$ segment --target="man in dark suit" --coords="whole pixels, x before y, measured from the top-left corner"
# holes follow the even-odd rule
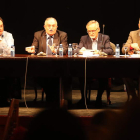
[[[55,52],[54,43],[58,46],[60,45],[58,44],[62,44],[63,46],[63,53],[66,54],[68,48],[67,39],[67,33],[63,32],[64,31],[57,30],[58,26],[56,19],[52,17],[50,17],[46,19],[44,25],[44,30],[43,30],[36,32],[35,32],[33,41],[32,46],[35,46],[35,51],[34,49],[30,50],[32,49],[26,50],[30,53],[34,53],[35,52],[37,53],[42,52],[47,53],[47,51],[49,55],[54,54],[52,53],[57,53],[59,52]],[[50,45],[50,41],[51,39],[51,43]]]
[[[106,35],[99,33],[100,31],[99,23],[97,21],[93,20],[92,20],[88,22],[86,26],[88,35],[83,36],[81,37],[79,45],[77,50],[76,51],[77,53],[86,51],[86,49],[89,49],[94,51],[94,53],[98,54],[100,50],[101,50],[107,54],[110,55],[114,54],[114,52],[110,45],[110,39],[108,35]]]
[[[92,20],[88,22],[86,26],[87,32],[89,34],[81,37],[79,45],[75,53],[83,53],[88,49],[92,50],[96,54],[103,53],[103,52],[107,54],[108,55],[113,55],[114,53],[114,52],[111,46],[110,45],[110,39],[108,35],[106,35],[99,33],[100,31],[99,23],[97,21],[93,20]],[[101,98],[105,88],[106,87],[108,83],[108,79],[106,78],[100,78],[98,79],[99,83],[99,87],[96,100],[96,105],[97,107],[101,107],[102,103]],[[83,103],[84,99],[84,79],[82,78],[80,78],[80,83],[82,98],[81,100]]]
[[[66,54],[68,48],[67,37],[67,33],[63,32],[64,31],[57,30],[58,26],[56,19],[52,17],[50,17],[46,19],[44,25],[44,30],[43,30],[36,32],[35,31],[33,42],[31,48],[25,50],[30,53],[36,53],[43,52],[49,55],[55,54],[59,52],[59,51],[55,49],[54,46],[59,46],[61,43],[63,46],[63,54]],[[39,78],[35,78],[37,83],[43,88],[46,94],[46,100],[54,103],[54,102],[58,101],[59,97],[59,78],[55,77],[37,77]],[[54,44],[55,42],[55,45],[52,45]],[[33,46],[35,47],[32,47]],[[31,49],[32,48],[34,49]]]

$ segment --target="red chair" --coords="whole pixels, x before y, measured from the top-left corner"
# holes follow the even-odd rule
[[[13,133],[14,129],[18,127],[18,121],[19,107],[19,100],[17,99],[12,99],[8,114],[6,123],[3,136],[2,140],[9,140],[11,137]]]

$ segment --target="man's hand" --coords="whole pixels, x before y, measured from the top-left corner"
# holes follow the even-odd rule
[[[29,53],[35,53],[35,46],[30,46],[32,47],[25,47],[25,51],[27,51]]]
[[[138,50],[136,51],[140,50],[139,45],[138,47],[138,43],[133,43],[132,42],[131,47],[135,49],[133,50]]]
[[[50,48],[53,53],[56,53],[55,48],[54,46],[50,46],[48,43],[48,47],[50,47]]]

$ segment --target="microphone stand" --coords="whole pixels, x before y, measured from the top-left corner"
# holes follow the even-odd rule
[[[103,40],[104,30],[105,25],[103,23],[103,32],[102,39],[101,43],[102,41],[101,50],[103,53],[103,48],[104,48],[103,44]]]

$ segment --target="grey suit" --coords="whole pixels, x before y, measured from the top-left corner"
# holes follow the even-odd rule
[[[46,31],[44,30],[40,30],[42,31],[35,32],[33,41],[32,46],[35,46],[36,50],[36,53],[41,52],[41,51],[46,53]],[[62,53],[66,54],[68,48],[67,39],[67,33],[63,32],[64,31],[57,30],[55,34],[54,35],[53,43],[55,43],[59,45],[60,44],[64,45],[63,46],[63,48],[64,52]]]
[[[111,46],[110,45],[110,39],[108,35],[104,35],[100,33],[98,35],[97,49],[100,50],[101,50],[102,45],[104,48],[103,47],[103,52],[107,53],[109,55],[113,55],[114,53],[114,52]],[[92,49],[92,42],[90,37],[88,36],[90,35],[84,35],[86,36],[82,36],[80,40],[80,42],[77,50],[76,51],[78,54],[79,52],[79,50],[83,47],[85,47],[87,49]]]

